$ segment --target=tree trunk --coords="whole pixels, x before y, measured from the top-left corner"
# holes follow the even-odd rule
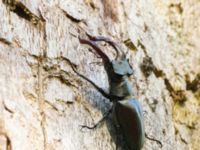
[[[70,66],[68,61],[76,65],[76,69],[107,91],[109,87],[106,74],[100,59],[86,46],[79,43],[78,36],[84,36],[86,32],[96,36],[102,35],[110,38],[119,43],[124,51],[127,51],[130,62],[134,70],[133,78],[131,79],[135,96],[143,107],[145,122],[145,130],[148,136],[155,138],[162,142],[162,147],[157,143],[146,139],[143,150],[199,150],[200,146],[200,45],[200,18],[200,4],[199,0],[185,1],[174,1],[146,0],[75,0],[47,1],[43,0],[31,1],[25,0],[12,1],[2,0],[0,4],[0,101],[0,150],[116,150],[116,135],[111,121],[107,121],[95,130],[81,130],[80,125],[92,126],[102,118],[103,114],[113,105],[88,83],[76,75]],[[100,45],[113,60],[115,52],[107,45]]]

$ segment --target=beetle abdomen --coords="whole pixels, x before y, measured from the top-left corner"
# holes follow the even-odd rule
[[[144,139],[145,135],[143,118],[142,109],[138,101],[134,99],[130,99],[132,100],[127,100],[119,101],[115,104],[114,108],[114,112],[115,116],[117,122],[120,127],[120,131],[121,131],[124,137],[124,139],[128,146],[131,150],[140,150],[142,147],[144,143]]]

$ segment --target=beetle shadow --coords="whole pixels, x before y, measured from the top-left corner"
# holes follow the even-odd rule
[[[113,142],[114,142],[116,146],[115,150],[130,150],[127,146],[123,137],[122,132],[121,132],[119,127],[117,127],[116,123],[115,125],[114,117],[114,113],[113,111],[105,121],[105,123],[110,134]]]
[[[113,147],[113,150],[130,150],[127,146],[123,138],[123,136],[119,128],[115,125],[114,116],[114,112],[112,111],[106,118],[106,119],[99,124],[98,125],[98,126],[93,129],[86,129],[89,130],[97,130],[99,129],[105,124],[110,134],[112,140],[115,144],[116,145],[114,149]],[[106,101],[110,101],[102,96],[98,96],[102,94],[97,94],[98,91],[92,92],[87,92],[89,91],[85,89],[83,90],[85,99],[87,99],[92,106],[93,107],[97,109],[97,110],[101,112],[103,118],[104,115],[108,113],[108,112],[112,107],[113,104],[109,105]],[[97,97],[99,102],[95,101],[89,101],[92,99],[97,99]],[[94,122],[93,125],[95,125],[99,122]],[[85,124],[83,124],[83,126],[88,126]],[[104,104],[102,103],[105,102]],[[105,108],[102,108],[103,107]]]

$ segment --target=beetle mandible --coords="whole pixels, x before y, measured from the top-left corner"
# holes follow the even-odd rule
[[[104,117],[101,121],[108,116],[110,112],[113,112],[114,123],[118,126],[123,135],[125,142],[130,150],[139,150],[143,147],[145,136],[149,139],[157,142],[162,145],[160,141],[150,138],[145,134],[142,108],[138,100],[133,97],[132,87],[129,78],[133,73],[133,69],[129,63],[129,61],[126,57],[126,54],[119,48],[118,44],[114,42],[108,38],[99,36],[100,37],[94,37],[88,34],[89,40],[79,37],[80,44],[85,44],[90,45],[103,60],[103,64],[107,74],[109,82],[109,93],[106,92],[92,81],[83,75],[78,72],[70,62],[70,64],[73,70],[76,74],[84,79],[93,85],[102,95],[110,100],[113,104],[112,109]],[[113,47],[116,52],[116,56],[114,60],[110,60],[108,56],[101,50],[96,43],[98,41],[102,41],[106,42]],[[98,123],[92,127],[85,126],[81,126],[91,129],[95,128]]]

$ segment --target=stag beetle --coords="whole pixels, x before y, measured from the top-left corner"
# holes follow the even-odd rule
[[[130,150],[139,150],[143,147],[145,136],[147,137],[145,133],[144,127],[143,114],[142,108],[138,100],[133,97],[132,87],[130,83],[129,78],[133,73],[133,69],[129,63],[129,61],[126,57],[126,55],[119,47],[116,43],[112,41],[108,38],[102,37],[94,37],[88,34],[89,40],[79,37],[80,44],[85,44],[90,45],[103,60],[103,64],[107,74],[109,82],[109,93],[106,92],[89,79],[83,75],[79,73],[71,63],[70,64],[73,70],[76,74],[84,79],[93,85],[102,95],[110,100],[113,104],[111,110],[105,115],[101,121],[107,117],[113,111],[113,118],[114,122],[121,132],[124,138],[125,143]],[[107,55],[100,49],[96,43],[98,41],[102,41],[106,42],[113,47],[116,52],[116,58],[111,61]],[[96,127],[98,123],[92,127],[85,126],[81,126],[86,128],[91,129]],[[149,139],[161,143],[158,140],[152,139],[148,137]]]

